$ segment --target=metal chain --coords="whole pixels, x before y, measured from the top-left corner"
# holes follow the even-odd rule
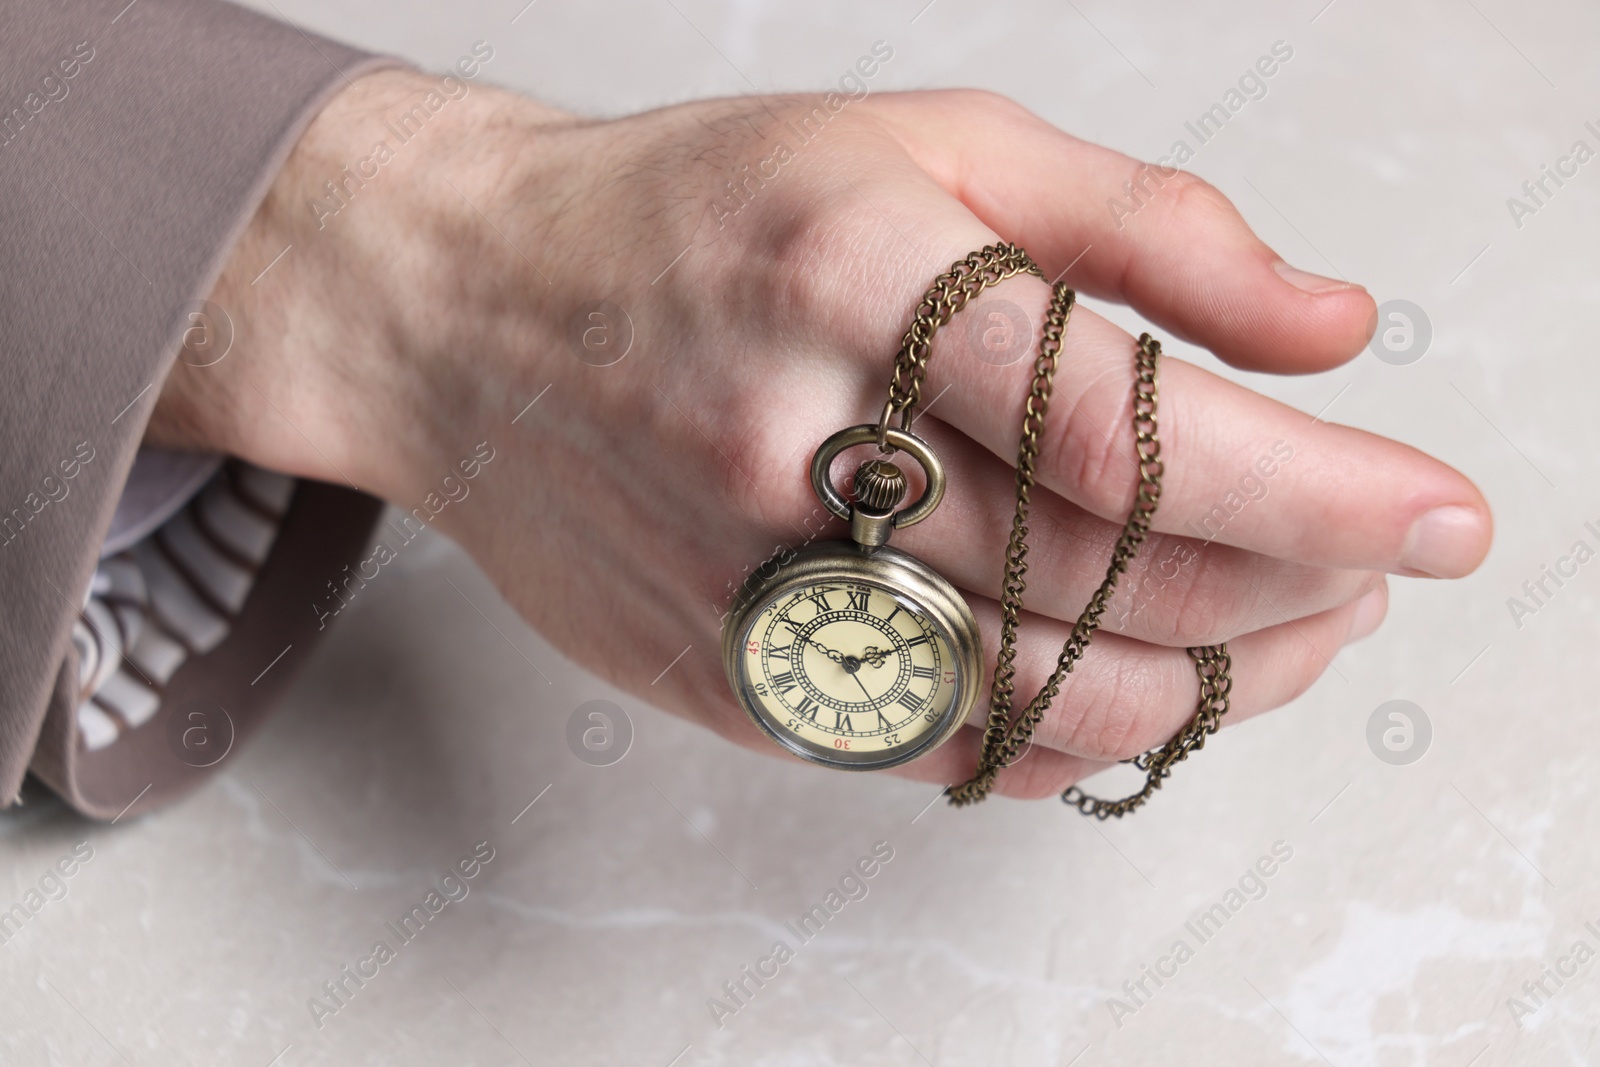
[[[1026,252],[1018,246],[1002,242],[971,253],[935,280],[916,309],[897,354],[887,402],[880,423],[880,444],[891,413],[901,414],[901,431],[910,432],[915,409],[919,402],[934,334],[982,290],[1019,274],[1030,274],[1043,278],[1042,271]]]
[[[1036,728],[1058,695],[1063,680],[1084,656],[1118,584],[1147,535],[1160,497],[1163,471],[1156,420],[1159,343],[1145,333],[1139,338],[1135,361],[1135,386],[1132,411],[1139,479],[1134,505],[1115,547],[1105,577],[1073,627],[1049,679],[1021,714],[1013,716],[1016,639],[1026,586],[1028,517],[1042,433],[1068,322],[1075,303],[1075,293],[1060,281],[1054,284],[1025,409],[1016,467],[1017,505],[1012,525],[1002,597],[1002,631],[980,761],[971,779],[946,790],[952,805],[978,803],[990,793],[1000,770],[1016,762],[1026,752]],[[1003,242],[971,253],[934,282],[917,308],[895,361],[895,371],[880,427],[880,437],[893,411],[901,412],[902,429],[908,429],[923,386],[933,336],[981,290],[1023,272],[1044,278],[1041,270],[1021,247]],[[1200,700],[1195,716],[1165,745],[1125,761],[1146,772],[1147,780],[1141,791],[1113,802],[1089,796],[1073,785],[1061,794],[1063,801],[1096,818],[1120,817],[1143,805],[1179,763],[1216,731],[1229,707],[1231,661],[1225,644],[1187,649],[1200,679]]]

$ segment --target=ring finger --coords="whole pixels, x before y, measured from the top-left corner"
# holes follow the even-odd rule
[[[1167,742],[1195,713],[1198,695],[1195,667],[1185,651],[1146,644],[1113,634],[1100,634],[1064,684],[1053,706],[1036,729],[1030,752],[1000,774],[996,789],[1006,796],[1039,797],[1058,792],[1084,776]],[[1233,682],[1225,725],[1231,725],[1290,702],[1327,670],[1339,648],[1374,631],[1387,609],[1387,588],[1381,585],[1363,599],[1294,623],[1285,623],[1247,634],[1229,643]],[[1072,627],[1057,620],[1026,614],[1019,628],[1015,708],[1023,708],[1046,679]],[[907,777],[949,784],[967,779],[975,767],[988,708],[981,699],[966,729],[937,752],[902,769]],[[986,650],[999,647],[998,603],[975,603]],[[990,678],[986,675],[983,692],[989,692]]]

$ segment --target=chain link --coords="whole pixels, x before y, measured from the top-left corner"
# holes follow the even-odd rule
[[[1148,534],[1161,493],[1163,471],[1157,422],[1159,343],[1148,334],[1140,335],[1135,356],[1135,384],[1132,412],[1139,481],[1133,507],[1116,544],[1104,578],[1073,627],[1049,679],[1019,715],[1013,712],[1016,639],[1026,586],[1028,518],[1042,431],[1076,294],[1061,281],[1054,284],[1025,409],[1016,465],[1017,507],[1013,518],[1002,597],[1002,630],[980,760],[972,778],[946,790],[952,804],[961,806],[982,801],[992,790],[1000,770],[1015,763],[1029,747],[1035,731],[1059,693],[1062,682],[1084,656],[1123,575]],[[902,429],[908,430],[920,397],[933,336],[981,290],[1024,272],[1043,278],[1041,269],[1021,247],[1003,242],[969,254],[936,280],[923,298],[902,341],[880,428],[880,437],[894,411],[901,413]],[[1102,800],[1071,786],[1060,795],[1064,802],[1101,820],[1128,814],[1144,804],[1180,762],[1216,732],[1229,707],[1231,661],[1225,644],[1187,649],[1200,679],[1200,699],[1195,716],[1165,745],[1126,761],[1148,775],[1141,791],[1118,800]]]

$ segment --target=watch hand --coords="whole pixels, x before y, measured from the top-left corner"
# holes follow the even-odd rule
[[[838,664],[844,665],[846,656],[827,647],[812,639],[806,639],[808,643],[812,645],[824,653],[829,659]]]
[[[858,674],[854,672],[850,672],[850,676],[858,685],[870,703],[873,698],[862,682]]]
[[[782,619],[783,624],[789,627],[796,638],[807,644],[809,644],[823,652],[829,659],[836,663],[843,664],[844,656],[811,638],[801,638],[799,628],[786,619]]]
[[[861,659],[875,668],[880,667],[886,662],[887,655],[887,651],[878,649],[876,646],[868,646],[862,653]]]

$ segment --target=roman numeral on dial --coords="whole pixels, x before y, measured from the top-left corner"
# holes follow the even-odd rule
[[[836,721],[834,727],[835,731],[844,732],[854,732],[849,713],[835,710]]]
[[[780,695],[794,689],[797,684],[793,672],[787,671],[772,676],[773,689]]]
[[[914,678],[934,679],[937,673],[935,668],[922,666],[914,666],[912,673]]]
[[[848,609],[865,612],[869,610],[870,590],[853,590],[847,591]]]
[[[820,706],[809,697],[802,695],[800,702],[794,710],[799,717],[815,723]]]
[[[909,711],[914,712],[920,711],[923,704],[924,698],[908,691],[901,694],[896,703],[906,707]]]
[[[828,599],[825,591],[810,595],[807,599],[811,601],[816,608],[818,614],[826,613],[832,610],[832,606]]]

